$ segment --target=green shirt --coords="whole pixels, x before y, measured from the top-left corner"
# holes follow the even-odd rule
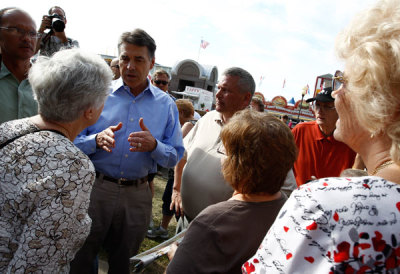
[[[26,78],[22,81],[20,83],[1,61],[0,76],[0,124],[7,121],[28,117],[32,116],[37,114],[38,110],[37,104],[33,97],[33,93],[29,82]]]

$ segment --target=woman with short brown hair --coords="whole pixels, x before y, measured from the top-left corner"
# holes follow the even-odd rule
[[[235,189],[232,198],[226,201],[207,207],[192,221],[185,236],[168,268],[166,273],[241,273],[241,265],[256,251],[263,236],[267,231],[287,198],[280,190],[283,183],[297,156],[297,149],[290,129],[283,123],[271,115],[247,109],[235,114],[221,131],[221,137],[224,147],[220,147],[218,151],[226,155],[223,163],[222,172],[225,179]]]

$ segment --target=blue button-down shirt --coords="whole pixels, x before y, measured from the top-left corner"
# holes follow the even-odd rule
[[[136,97],[131,93],[129,87],[124,85],[122,79],[120,78],[113,82],[112,92],[107,99],[103,110],[97,123],[83,130],[77,137],[74,142],[82,151],[88,155],[96,167],[96,171],[103,173],[108,176],[115,178],[137,179],[146,176],[150,173],[156,172],[158,164],[164,167],[173,167],[180,159],[183,155],[184,149],[178,111],[176,105],[169,95],[157,88],[151,85],[149,81],[147,88]],[[128,151],[131,147],[128,141],[128,137],[131,132],[142,131],[139,125],[139,120],[142,116],[146,126],[157,141],[157,145],[154,151],[150,152],[134,152]],[[116,125],[120,122],[123,122],[122,128],[115,132],[115,146],[110,153],[96,147],[95,137],[97,133],[102,131],[110,126]]]

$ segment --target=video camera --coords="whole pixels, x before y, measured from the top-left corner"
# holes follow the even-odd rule
[[[61,16],[55,13],[48,17],[52,20],[51,28],[55,30],[53,31],[59,32],[63,32],[65,28],[64,18]]]

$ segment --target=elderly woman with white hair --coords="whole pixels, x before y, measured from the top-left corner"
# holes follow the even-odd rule
[[[338,55],[345,61],[345,73],[336,72],[333,84],[335,103],[339,118],[334,136],[337,140],[344,142],[361,156],[367,168],[369,176],[321,179],[305,185],[294,191],[265,237],[257,253],[242,266],[243,273],[400,273],[400,267],[400,29],[400,2],[396,0],[382,0],[356,18],[350,26],[338,36],[336,47]]]
[[[39,115],[0,124],[0,273],[27,272],[64,273],[69,271],[69,264],[89,233],[91,225],[91,220],[88,215],[89,198],[95,178],[95,169],[89,158],[71,142],[83,129],[97,121],[107,97],[112,77],[111,71],[105,62],[98,56],[86,53],[78,49],[59,51],[52,58],[40,57],[30,69],[29,78],[38,106]]]

